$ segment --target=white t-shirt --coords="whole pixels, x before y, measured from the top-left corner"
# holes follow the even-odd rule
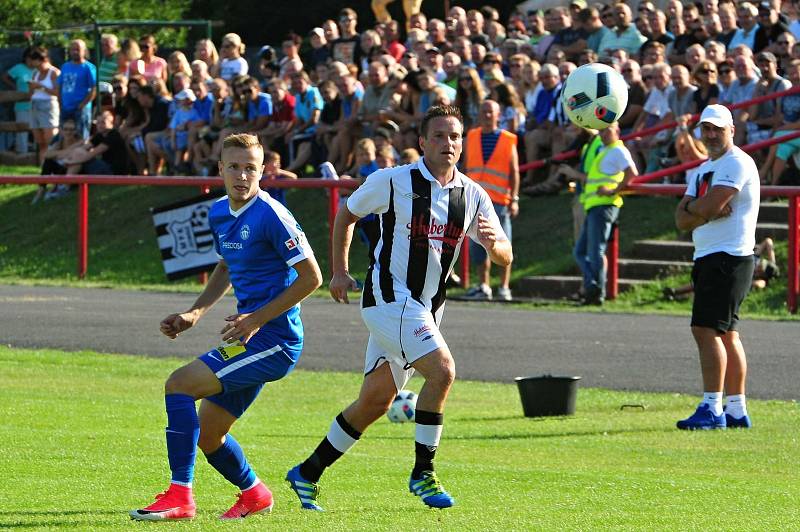
[[[673,90],[672,86],[668,86],[665,90],[661,90],[656,87],[652,89],[643,107],[643,110],[648,113],[655,115],[659,118],[662,118],[670,112],[669,99],[669,93]]]
[[[233,59],[222,59],[220,67],[220,77],[228,82],[236,76],[243,75],[247,75],[249,69],[247,61],[241,57]]]
[[[631,154],[627,148],[623,146],[617,146],[609,150],[600,162],[599,169],[602,173],[609,175],[613,175],[624,171],[629,168],[636,168]],[[603,148],[599,151],[598,155],[607,150]]]
[[[732,209],[730,216],[710,221],[694,229],[692,235],[695,248],[694,259],[718,252],[724,252],[734,256],[752,256],[755,245],[755,231],[760,201],[760,185],[758,169],[753,159],[738,147],[734,146],[716,161],[710,159],[698,167],[693,178],[689,181],[686,192],[687,196],[697,197],[706,193],[714,186],[725,186],[734,188],[738,191],[729,203]],[[702,187],[705,180],[709,180],[707,188]]]

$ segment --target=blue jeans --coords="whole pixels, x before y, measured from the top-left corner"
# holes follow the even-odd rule
[[[620,208],[612,205],[600,205],[592,208],[586,213],[586,217],[581,229],[580,236],[574,248],[574,257],[583,274],[583,282],[585,293],[588,297],[598,296],[604,300],[606,289],[606,270],[604,260],[607,244],[613,225],[617,219]]]
[[[511,218],[509,207],[497,204],[493,204],[494,209],[499,219],[501,227],[510,241],[512,237]],[[469,239],[470,253],[470,262],[473,264],[479,264],[485,262],[488,256],[486,251],[481,244]]]
[[[70,119],[75,120],[77,132],[80,137],[84,139],[88,139],[90,135],[91,124],[92,120],[92,106],[91,103],[83,107],[83,109],[61,110],[60,120],[62,125],[66,120]]]

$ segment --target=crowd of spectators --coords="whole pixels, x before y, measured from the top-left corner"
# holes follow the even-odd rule
[[[619,70],[629,85],[629,105],[619,122],[623,135],[678,120],[678,127],[628,142],[641,173],[704,156],[704,149],[693,133],[689,116],[711,103],[735,104],[800,85],[800,1],[737,2],[715,0],[654,2],[593,4],[577,0],[564,7],[514,12],[504,21],[492,6],[469,10],[453,5],[443,20],[412,12],[403,25],[382,15],[371,28],[360,24],[356,10],[343,8],[336,19],[322,21],[305,36],[288,33],[279,45],[261,47],[254,65],[245,60],[246,45],[236,33],[225,34],[218,46],[208,38],[198,41],[190,53],[177,50],[162,58],[153,35],[119,40],[114,34],[102,35],[101,49],[91,55],[82,39],[70,42],[68,61],[57,67],[50,62],[47,49],[35,45],[25,50],[23,60],[0,76],[9,87],[30,94],[30,100],[15,104],[16,120],[30,123],[33,143],[27,133],[17,134],[16,151],[36,150],[44,172],[216,175],[222,140],[228,133],[256,133],[290,175],[318,176],[323,162],[329,174],[361,174],[369,155],[378,166],[416,158],[418,126],[427,108],[438,103],[451,103],[461,108],[468,128],[476,127],[480,105],[487,97],[501,104],[500,127],[519,136],[520,163],[545,158],[585,143],[585,134],[567,120],[559,97],[563,81],[577,66],[599,61]],[[738,109],[735,113],[737,145],[800,129],[800,93]],[[792,158],[800,157],[800,138],[758,153],[764,182],[775,183],[797,172]],[[523,192],[532,195],[554,193],[567,183],[556,164],[522,173]]]

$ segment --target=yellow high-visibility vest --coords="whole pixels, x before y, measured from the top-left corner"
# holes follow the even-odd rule
[[[605,186],[612,189],[617,188],[624,178],[624,172],[619,172],[612,175],[606,174],[600,171],[600,165],[608,152],[615,148],[625,146],[621,140],[617,140],[605,148],[600,154],[596,156],[587,174],[586,184],[582,197],[585,212],[596,206],[605,205],[614,205],[620,208],[623,204],[623,198],[618,194],[610,196],[602,196],[597,194],[597,191],[600,186]]]

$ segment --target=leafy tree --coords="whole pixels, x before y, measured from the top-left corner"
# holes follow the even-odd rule
[[[85,38],[92,47],[93,37],[90,25],[96,20],[109,21],[127,19],[143,20],[147,19],[168,20],[177,20],[187,17],[191,0],[138,0],[130,1],[108,0],[0,0],[0,26],[0,45],[22,45],[35,42],[50,45],[65,44],[68,40],[78,37]],[[136,37],[145,33],[155,33],[159,44],[170,47],[185,46],[187,30],[147,28],[134,27],[105,30],[123,37],[129,36]]]

